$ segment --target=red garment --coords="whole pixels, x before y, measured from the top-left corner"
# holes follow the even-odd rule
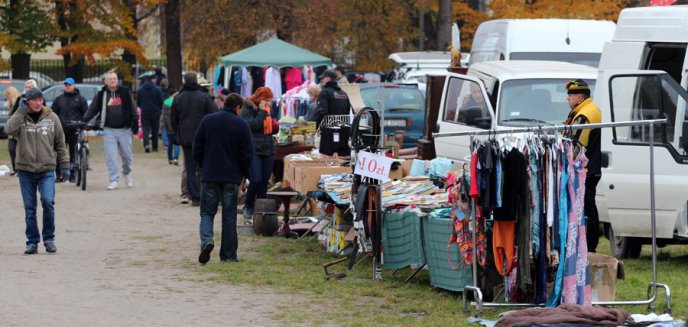
[[[470,182],[470,194],[469,194],[477,203],[479,195],[478,182],[478,177],[477,168],[478,160],[477,151],[472,154],[471,160],[470,173],[471,177]]]
[[[287,69],[285,76],[285,80],[286,88],[287,91],[299,86],[303,83],[302,77],[300,69],[292,67],[292,68]]]

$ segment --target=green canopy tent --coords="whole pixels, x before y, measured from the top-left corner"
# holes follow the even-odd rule
[[[225,56],[221,58],[221,62],[225,67],[234,66],[267,66],[269,65],[278,67],[293,66],[297,67],[308,65],[312,66],[331,65],[332,63],[331,59],[310,51],[296,46],[277,38],[273,38],[266,41]]]

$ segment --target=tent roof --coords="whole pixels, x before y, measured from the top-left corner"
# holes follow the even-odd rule
[[[302,48],[296,46],[277,38],[273,38],[266,41],[225,56],[221,58],[221,63],[226,66],[262,66],[271,65],[280,67],[287,66],[298,66],[311,65],[315,66],[322,65],[329,65],[333,62],[328,58]]]

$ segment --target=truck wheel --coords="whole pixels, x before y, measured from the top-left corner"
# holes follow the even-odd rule
[[[635,258],[639,257],[642,249],[642,240],[638,238],[615,236],[613,229],[611,226],[608,229],[608,238],[610,242],[611,251],[613,256],[619,259],[630,258]]]

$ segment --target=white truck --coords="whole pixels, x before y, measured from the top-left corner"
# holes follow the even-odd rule
[[[610,21],[569,19],[499,19],[484,22],[479,25],[473,40],[469,61],[469,66],[479,62],[503,60],[539,60],[562,61],[587,65],[597,67],[604,44],[611,40],[616,25]]]
[[[451,73],[447,74],[440,106],[436,131],[440,133],[474,131],[485,129],[497,129],[541,125],[558,125],[563,123],[569,112],[565,87],[567,81],[575,79],[584,79],[594,90],[597,71],[594,67],[563,62],[547,61],[498,61],[473,64],[468,70],[466,75]],[[463,163],[470,152],[470,141],[468,137],[441,137],[433,139],[437,155],[447,157]]]
[[[688,114],[686,107],[688,96],[685,90],[688,85],[688,62],[686,58],[688,42],[688,6],[629,8],[621,12],[612,41],[606,44],[600,61],[597,87],[592,98],[603,112],[603,122],[668,118],[666,126],[656,126],[654,135],[650,135],[648,127],[627,127],[602,130],[602,153],[609,158],[606,168],[603,161],[602,178],[598,188],[597,206],[612,246],[612,253],[618,257],[637,257],[640,253],[642,245],[649,243],[651,235],[650,214],[649,140],[653,137],[655,143],[656,225],[659,246],[688,239],[688,132]]]

